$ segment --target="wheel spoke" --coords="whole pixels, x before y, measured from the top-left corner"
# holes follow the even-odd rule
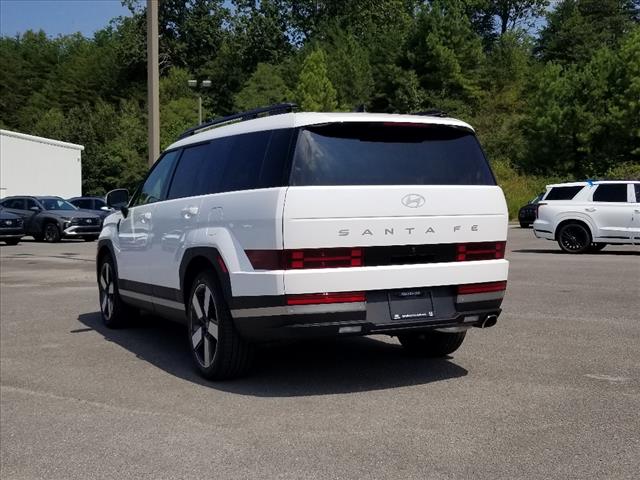
[[[107,285],[105,281],[104,274],[100,277],[100,284],[104,292],[107,288]]]
[[[107,291],[109,295],[113,295],[114,293],[114,286],[113,284],[109,284]]]
[[[213,338],[217,340],[218,338],[218,324],[213,321],[209,321],[208,324],[207,328],[208,332]]]
[[[210,359],[211,355],[211,341],[206,334],[203,339],[204,345],[204,352],[203,363],[205,367],[209,367],[210,363],[211,363]]]
[[[101,305],[102,310],[105,315],[107,315],[107,311],[108,297],[106,293],[105,293],[102,300]]]
[[[204,317],[207,318],[211,318],[209,313],[211,304],[212,296],[211,292],[208,287],[205,287],[204,302],[203,307],[204,305]]]
[[[192,298],[192,305],[196,315],[196,318],[201,319],[203,318],[203,313],[202,308],[197,297],[198,296],[194,294]]]
[[[196,348],[199,346],[202,340],[203,336],[203,329],[202,327],[198,327],[198,329],[193,333],[191,338],[193,347]]]

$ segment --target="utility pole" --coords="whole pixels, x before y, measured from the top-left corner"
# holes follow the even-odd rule
[[[151,168],[159,156],[159,143],[160,129],[159,106],[159,62],[158,29],[158,0],[147,0],[147,57],[148,121],[148,163]]]

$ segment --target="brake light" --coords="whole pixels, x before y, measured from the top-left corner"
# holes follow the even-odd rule
[[[480,243],[474,243],[458,244],[456,261],[469,261],[486,260],[503,259],[505,255],[505,250],[506,242],[484,242]]]
[[[249,250],[245,251],[254,269],[261,270],[296,269],[314,269],[348,267],[358,267],[363,266],[363,252],[362,248],[329,248],[325,249],[310,249],[288,250],[283,251],[277,250]]]
[[[498,282],[480,283],[474,284],[458,285],[458,295],[462,295],[493,292],[498,292],[506,290],[507,281],[500,281]]]
[[[339,292],[337,293],[325,293],[311,294],[289,295],[287,297],[287,305],[300,305],[323,304],[343,303],[364,302],[365,300],[365,292]]]

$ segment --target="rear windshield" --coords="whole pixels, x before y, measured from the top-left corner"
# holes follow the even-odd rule
[[[290,184],[294,186],[373,185],[496,185],[495,180],[486,159],[474,134],[466,130],[452,127],[431,125],[382,123],[343,123],[304,128],[300,130],[294,155]]]

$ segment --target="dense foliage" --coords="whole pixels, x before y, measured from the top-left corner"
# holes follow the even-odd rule
[[[362,0],[345,2],[341,0],[162,0],[160,5],[161,141],[164,148],[182,131],[197,122],[197,92],[187,87],[187,79],[211,79],[213,87],[202,92],[206,118],[286,100],[295,101],[310,110],[349,110],[363,106],[369,111],[409,113],[437,107],[474,124],[512,205],[522,202],[551,179],[640,175],[640,0]],[[43,32],[27,32],[15,38],[0,38],[0,127],[83,144],[84,193],[102,193],[115,186],[134,186],[146,170],[146,36],[145,1],[124,0],[133,16],[114,19],[109,26],[88,39],[78,34],[51,38]]]

